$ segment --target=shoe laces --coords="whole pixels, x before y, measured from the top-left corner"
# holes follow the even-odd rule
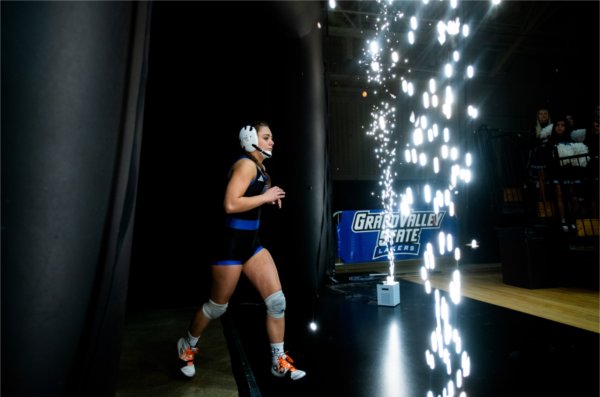
[[[294,362],[292,358],[286,354],[284,352],[284,354],[279,357],[278,356],[277,362],[279,366],[285,368],[283,369],[288,370],[292,372],[296,370],[296,368],[291,364]]]
[[[181,359],[185,361],[192,361],[194,358],[198,350],[198,348],[194,347],[195,348],[189,347],[180,355],[180,357]]]

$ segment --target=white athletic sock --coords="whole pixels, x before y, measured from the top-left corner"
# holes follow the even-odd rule
[[[276,364],[279,357],[284,354],[284,342],[280,342],[282,343],[270,343],[271,347],[272,359],[273,364]]]
[[[187,335],[187,340],[190,345],[192,348],[195,347],[200,337],[194,337],[188,330]]]

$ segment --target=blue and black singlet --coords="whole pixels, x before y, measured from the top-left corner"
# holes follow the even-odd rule
[[[260,221],[261,207],[259,206],[248,211],[232,214],[226,214],[223,236],[219,245],[218,258],[213,264],[216,265],[236,265],[243,264],[255,254],[263,248],[260,244],[258,237],[258,232]],[[269,176],[256,165],[257,172],[255,177],[246,190],[243,197],[253,197],[261,194],[267,189]]]

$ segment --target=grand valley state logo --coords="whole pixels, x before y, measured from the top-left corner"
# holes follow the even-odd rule
[[[377,232],[377,243],[374,248],[372,260],[376,260],[387,256],[390,248],[395,255],[399,254],[418,255],[420,251],[420,246],[421,234],[424,229],[439,229],[446,213],[445,211],[440,211],[436,213],[432,211],[414,211],[407,215],[403,215],[397,212],[389,214],[380,211],[376,212],[366,211],[356,211],[352,221],[351,231],[354,233],[373,233]],[[389,240],[392,246],[388,248],[388,240]]]

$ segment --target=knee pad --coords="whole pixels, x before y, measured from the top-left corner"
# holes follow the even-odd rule
[[[274,318],[280,318],[284,317],[284,313],[286,308],[286,303],[285,296],[281,290],[274,293],[267,297],[264,301],[266,305],[267,313],[270,316]]]
[[[228,303],[222,304],[218,304],[213,301],[210,298],[209,301],[202,306],[202,310],[205,316],[210,319],[213,320],[218,318],[224,314],[228,306]]]

